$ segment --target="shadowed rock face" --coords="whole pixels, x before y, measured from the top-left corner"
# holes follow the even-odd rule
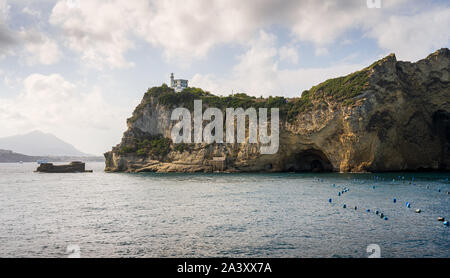
[[[124,134],[122,142],[106,154],[106,171],[116,171],[139,172],[147,171],[170,172],[206,172],[215,170],[211,163],[214,157],[226,157],[224,171],[274,172],[278,171],[321,172],[327,171],[356,172],[439,170],[450,170],[450,50],[442,49],[415,63],[397,61],[395,55],[391,54],[355,75],[350,75],[342,79],[329,80],[306,92],[310,103],[307,109],[301,109],[290,118],[282,117],[280,124],[280,145],[278,153],[271,155],[262,155],[258,144],[192,144],[180,147],[172,144],[169,139],[172,127],[177,122],[170,121],[172,107],[161,103],[158,97],[145,97],[128,122],[128,129]],[[144,153],[136,151],[145,138],[156,143]],[[357,91],[353,88],[359,85],[351,80],[362,77],[363,83]],[[289,99],[287,103],[295,103],[299,99]],[[336,98],[336,91],[345,97]],[[345,95],[347,90],[354,93]]]
[[[51,163],[43,163],[37,168],[36,172],[51,173],[76,173],[93,172],[91,171],[86,171],[85,167],[85,163],[79,162],[74,161],[67,165],[54,165]]]
[[[298,153],[284,160],[284,164],[281,171],[292,172],[333,172],[333,167],[331,163],[325,155],[324,153],[318,150],[310,149],[311,150],[306,150]]]

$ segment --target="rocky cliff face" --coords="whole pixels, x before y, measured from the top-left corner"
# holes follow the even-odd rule
[[[260,144],[175,144],[169,139],[172,127],[176,122],[169,120],[174,106],[170,101],[172,93],[165,94],[157,90],[171,90],[163,87],[151,89],[145,96],[128,121],[128,126],[121,143],[105,154],[107,171],[141,172],[146,171],[164,172],[257,171],[325,171],[358,172],[440,170],[450,170],[450,49],[442,49],[415,63],[397,61],[393,54],[360,71],[345,77],[329,80],[304,92],[301,98],[287,99],[279,98],[281,115],[280,128],[280,146],[278,152],[272,155],[260,154]],[[206,94],[201,97],[206,100],[203,107],[212,106],[222,99],[226,104],[233,103],[233,99],[216,97]],[[192,107],[191,99],[185,100],[176,95],[177,106]],[[252,104],[269,103],[274,99],[266,100],[252,99]]]

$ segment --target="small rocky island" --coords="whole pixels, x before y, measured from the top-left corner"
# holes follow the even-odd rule
[[[83,173],[87,172],[90,173],[94,172],[91,170],[86,170],[85,167],[85,163],[78,161],[74,161],[67,165],[55,165],[52,163],[41,163],[39,167],[37,168],[36,172],[51,173]]]
[[[346,172],[425,171],[450,171],[450,52],[448,48],[443,48],[414,63],[400,61],[392,54],[361,70],[345,76],[328,80],[311,88],[295,98],[274,97],[260,98],[239,94],[224,97],[214,95],[197,88],[187,88],[179,92],[166,85],[149,89],[127,122],[128,128],[119,144],[106,154],[106,171],[119,172],[270,172],[296,171],[319,172],[325,171]],[[174,144],[171,139],[171,131],[176,122],[171,120],[171,112],[178,107],[184,107],[192,111],[194,100],[202,100],[203,108],[214,107],[223,111],[227,108],[280,108],[279,149],[276,154],[260,154],[259,144],[208,144],[204,143],[190,144]]]

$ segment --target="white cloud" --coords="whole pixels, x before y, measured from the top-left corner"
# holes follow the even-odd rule
[[[7,3],[6,0],[0,0],[0,21],[6,21],[7,18],[9,14],[10,7]]]
[[[221,78],[210,74],[206,75],[196,74],[190,82],[192,86],[200,87],[215,93],[227,95],[233,92],[244,92],[250,95],[257,96],[281,95],[289,97],[300,96],[302,91],[311,87],[327,79],[348,74],[362,68],[367,65],[359,64],[342,64],[324,68],[302,68],[286,70],[287,69],[279,69],[278,64],[281,58],[281,49],[277,49],[275,36],[262,31],[261,30],[259,36],[248,44],[252,45],[245,54],[241,56],[239,62],[232,70],[231,75],[227,78]]]
[[[126,111],[122,108],[111,105],[105,100],[100,88],[94,88],[88,92],[80,92],[80,88],[75,84],[68,81],[58,74],[45,75],[39,74],[31,74],[23,82],[23,91],[16,97],[0,98],[0,121],[2,125],[1,136],[11,135],[37,129],[52,133],[73,144],[80,147],[83,151],[98,153],[106,150],[118,141],[125,125]]]
[[[376,39],[380,47],[390,52],[396,53],[398,59],[413,61],[426,57],[430,52],[442,47],[448,46],[450,39],[449,31],[450,21],[450,7],[442,8],[429,10],[429,9],[414,15],[392,16],[386,20],[382,21],[369,32],[369,36]]]
[[[167,59],[179,63],[187,63],[192,60],[205,57],[214,46],[222,44],[233,44],[246,45],[249,38],[253,37],[259,30],[274,26],[280,26],[290,30],[294,40],[314,43],[317,48],[316,55],[324,55],[327,48],[338,40],[347,32],[355,30],[365,33],[376,39],[383,48],[391,47],[389,41],[391,37],[384,32],[386,22],[391,22],[390,27],[405,20],[395,20],[399,14],[408,14],[407,18],[415,22],[426,19],[433,21],[431,12],[427,17],[420,16],[429,9],[419,0],[399,0],[383,1],[383,9],[369,9],[364,0],[331,1],[293,0],[280,1],[262,0],[184,0],[181,5],[179,0],[155,1],[137,0],[133,1],[115,0],[108,1],[98,0],[80,1],[75,8],[68,5],[66,1],[59,1],[53,9],[49,22],[63,30],[67,45],[73,50],[80,53],[83,60],[92,66],[100,68],[107,66],[114,68],[128,67],[134,65],[125,58],[125,54],[135,46],[135,37],[162,49]],[[403,38],[406,46],[414,35],[408,28],[394,28],[400,31],[398,38]],[[424,24],[414,24],[414,31],[428,34],[429,27],[434,25]],[[447,30],[441,30],[449,24],[443,19],[434,24],[444,23],[435,33],[445,36]],[[401,51],[411,52],[405,47],[400,47]],[[431,45],[423,45],[430,51]],[[437,37],[424,36],[429,40]],[[416,7],[423,4],[423,8]],[[437,15],[441,17],[448,14]]]
[[[35,10],[29,7],[30,6],[26,6],[22,9],[22,13],[27,14],[33,17],[40,18],[41,18],[41,12],[37,10]]]
[[[142,21],[147,16],[152,15],[144,12],[147,10],[145,3],[147,2],[142,0],[130,1],[94,1],[80,1],[79,5],[68,5],[66,1],[59,1],[54,7],[50,19],[50,23],[54,25],[62,28],[67,39],[67,45],[73,50],[80,53],[84,62],[93,67],[98,68],[102,68],[106,65],[112,68],[128,67],[134,65],[125,59],[124,53],[134,47],[134,43],[131,39],[131,30],[138,27],[135,21],[140,18]]]
[[[299,59],[297,50],[295,47],[283,46],[279,49],[280,62],[281,61],[287,61],[294,64],[298,64],[298,59]]]
[[[10,7],[7,3],[6,0],[0,0],[0,58],[1,58],[12,53],[12,47],[16,42],[15,38],[14,38],[13,34],[6,24],[7,18],[8,20]]]
[[[319,47],[315,49],[315,53],[317,56],[321,56],[326,55],[329,53],[327,48],[323,47]]]
[[[19,35],[22,41],[27,63],[30,65],[38,64],[47,65],[51,65],[57,63],[61,59],[62,55],[60,51],[59,47],[56,41],[41,33],[37,31],[31,30],[20,30]]]
[[[7,23],[9,17],[10,5],[7,4],[6,0],[0,0],[0,58],[9,55],[17,55],[25,58],[28,65],[32,65],[37,64],[50,65],[60,61],[61,55],[57,42],[44,33],[37,29],[26,29],[22,27],[19,31],[14,30],[9,27]],[[37,11],[32,10],[27,6],[22,9],[22,12],[36,16],[41,14]]]

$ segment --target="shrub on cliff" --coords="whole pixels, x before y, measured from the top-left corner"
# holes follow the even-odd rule
[[[144,156],[149,154],[151,155],[158,156],[158,157],[167,155],[169,153],[171,144],[171,140],[160,135],[148,139],[138,140],[136,144],[137,148],[136,153],[138,155]]]
[[[298,114],[302,113],[311,109],[318,103],[326,104],[327,100],[344,105],[348,105],[353,103],[355,97],[368,87],[369,77],[369,71],[384,60],[380,60],[366,68],[343,77],[333,78],[321,83],[302,93],[301,97],[288,100],[282,96],[263,98],[258,98],[241,93],[227,96],[217,96],[210,93],[199,88],[188,87],[181,92],[177,93],[165,84],[159,87],[150,88],[145,94],[143,102],[136,108],[131,119],[132,123],[142,115],[142,110],[153,98],[157,99],[158,103],[170,107],[184,107],[192,111],[194,100],[202,100],[203,104],[209,107],[216,107],[223,110],[227,108],[236,108],[241,107],[245,109],[252,107],[256,109],[261,108],[280,108],[280,118],[293,122]]]

